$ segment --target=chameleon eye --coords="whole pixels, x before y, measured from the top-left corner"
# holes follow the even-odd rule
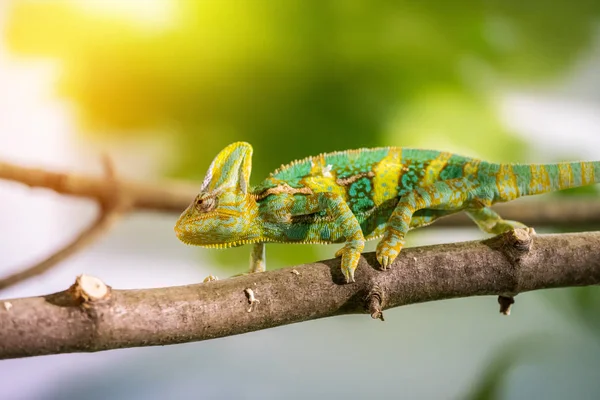
[[[211,197],[203,198],[198,197],[195,202],[195,208],[200,212],[206,212],[211,211],[215,208],[216,204],[216,202],[215,198]]]
[[[203,211],[204,203],[204,199],[198,197],[195,199],[194,206],[198,211]]]

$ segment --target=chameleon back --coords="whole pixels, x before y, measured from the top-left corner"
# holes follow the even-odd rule
[[[295,189],[310,189],[313,193],[324,192],[335,193],[342,196],[359,222],[366,239],[372,239],[381,235],[388,219],[401,196],[420,186],[426,186],[436,181],[463,177],[465,173],[474,173],[479,161],[445,152],[395,147],[352,150],[322,154],[295,161],[276,170],[252,191],[259,197],[269,189],[286,184]],[[419,213],[425,215],[432,212],[423,210]]]

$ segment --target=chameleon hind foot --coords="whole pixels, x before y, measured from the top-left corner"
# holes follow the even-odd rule
[[[483,207],[485,208],[471,210],[467,210],[466,213],[477,225],[482,231],[492,234],[499,234],[516,229],[531,229],[518,221],[505,220],[493,210],[488,207]]]
[[[376,250],[376,257],[382,268],[383,271],[389,268],[399,254],[404,244],[404,238],[399,236],[395,235],[386,234],[382,240],[378,244]]]
[[[341,269],[347,283],[355,282],[354,275],[354,271],[356,270],[361,253],[362,248],[361,250],[354,248],[345,246],[337,251],[335,254],[335,257],[341,257]]]
[[[403,195],[394,209],[388,220],[383,238],[378,244],[376,252],[377,258],[383,270],[389,268],[399,254],[404,245],[406,235],[410,228],[413,215],[420,210],[429,209],[439,209],[443,211],[429,214],[429,218],[434,219],[435,215],[454,210],[460,210],[462,206],[472,195],[473,184],[466,178],[458,178],[442,181],[438,181],[429,185],[417,188]]]

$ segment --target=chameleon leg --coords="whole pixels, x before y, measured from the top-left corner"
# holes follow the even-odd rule
[[[493,234],[499,234],[511,230],[519,228],[527,228],[527,226],[517,221],[507,220],[502,219],[495,211],[488,207],[486,207],[479,209],[474,209],[466,210],[466,214],[477,224],[479,228],[485,232]]]
[[[413,229],[426,226],[431,224],[441,217],[447,216],[459,212],[456,210],[443,210],[427,209],[423,209],[414,213],[411,219],[410,225],[410,229]]]
[[[401,197],[396,207],[389,218],[383,238],[377,245],[376,254],[379,262],[383,269],[387,269],[399,254],[405,242],[405,235],[409,231],[413,215],[416,211],[424,209],[459,210],[463,209],[465,204],[474,196],[473,190],[474,184],[466,178],[443,181],[439,181],[431,185],[413,190]]]
[[[336,257],[342,256],[341,264],[341,268],[347,282],[354,282],[354,272],[357,266],[361,253],[364,248],[365,240],[359,223],[347,204],[341,196],[331,193],[317,193],[320,210],[328,210],[335,221],[333,224],[339,228],[346,241],[344,247],[336,252]]]
[[[250,257],[250,264],[249,273],[264,272],[266,269],[266,260],[265,243],[254,243]]]

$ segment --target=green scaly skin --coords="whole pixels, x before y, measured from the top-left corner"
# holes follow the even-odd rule
[[[384,270],[390,266],[401,251],[408,230],[429,225],[438,218],[462,211],[466,212],[483,231],[496,234],[512,229],[526,227],[518,222],[504,220],[489,207],[495,203],[509,201],[519,197],[592,184],[600,182],[600,162],[579,162],[542,165],[526,164],[495,164],[446,152],[394,147],[352,150],[323,154],[293,162],[277,170],[255,187],[250,187],[252,147],[248,143],[238,142],[228,146],[219,153],[211,164],[197,196],[176,222],[175,230],[179,239],[186,243],[205,247],[222,248],[254,243],[250,272],[265,271],[265,242],[293,243],[346,244],[335,255],[341,257],[341,268],[347,282],[354,282],[354,273],[366,240],[380,239],[376,252],[378,260]]]

